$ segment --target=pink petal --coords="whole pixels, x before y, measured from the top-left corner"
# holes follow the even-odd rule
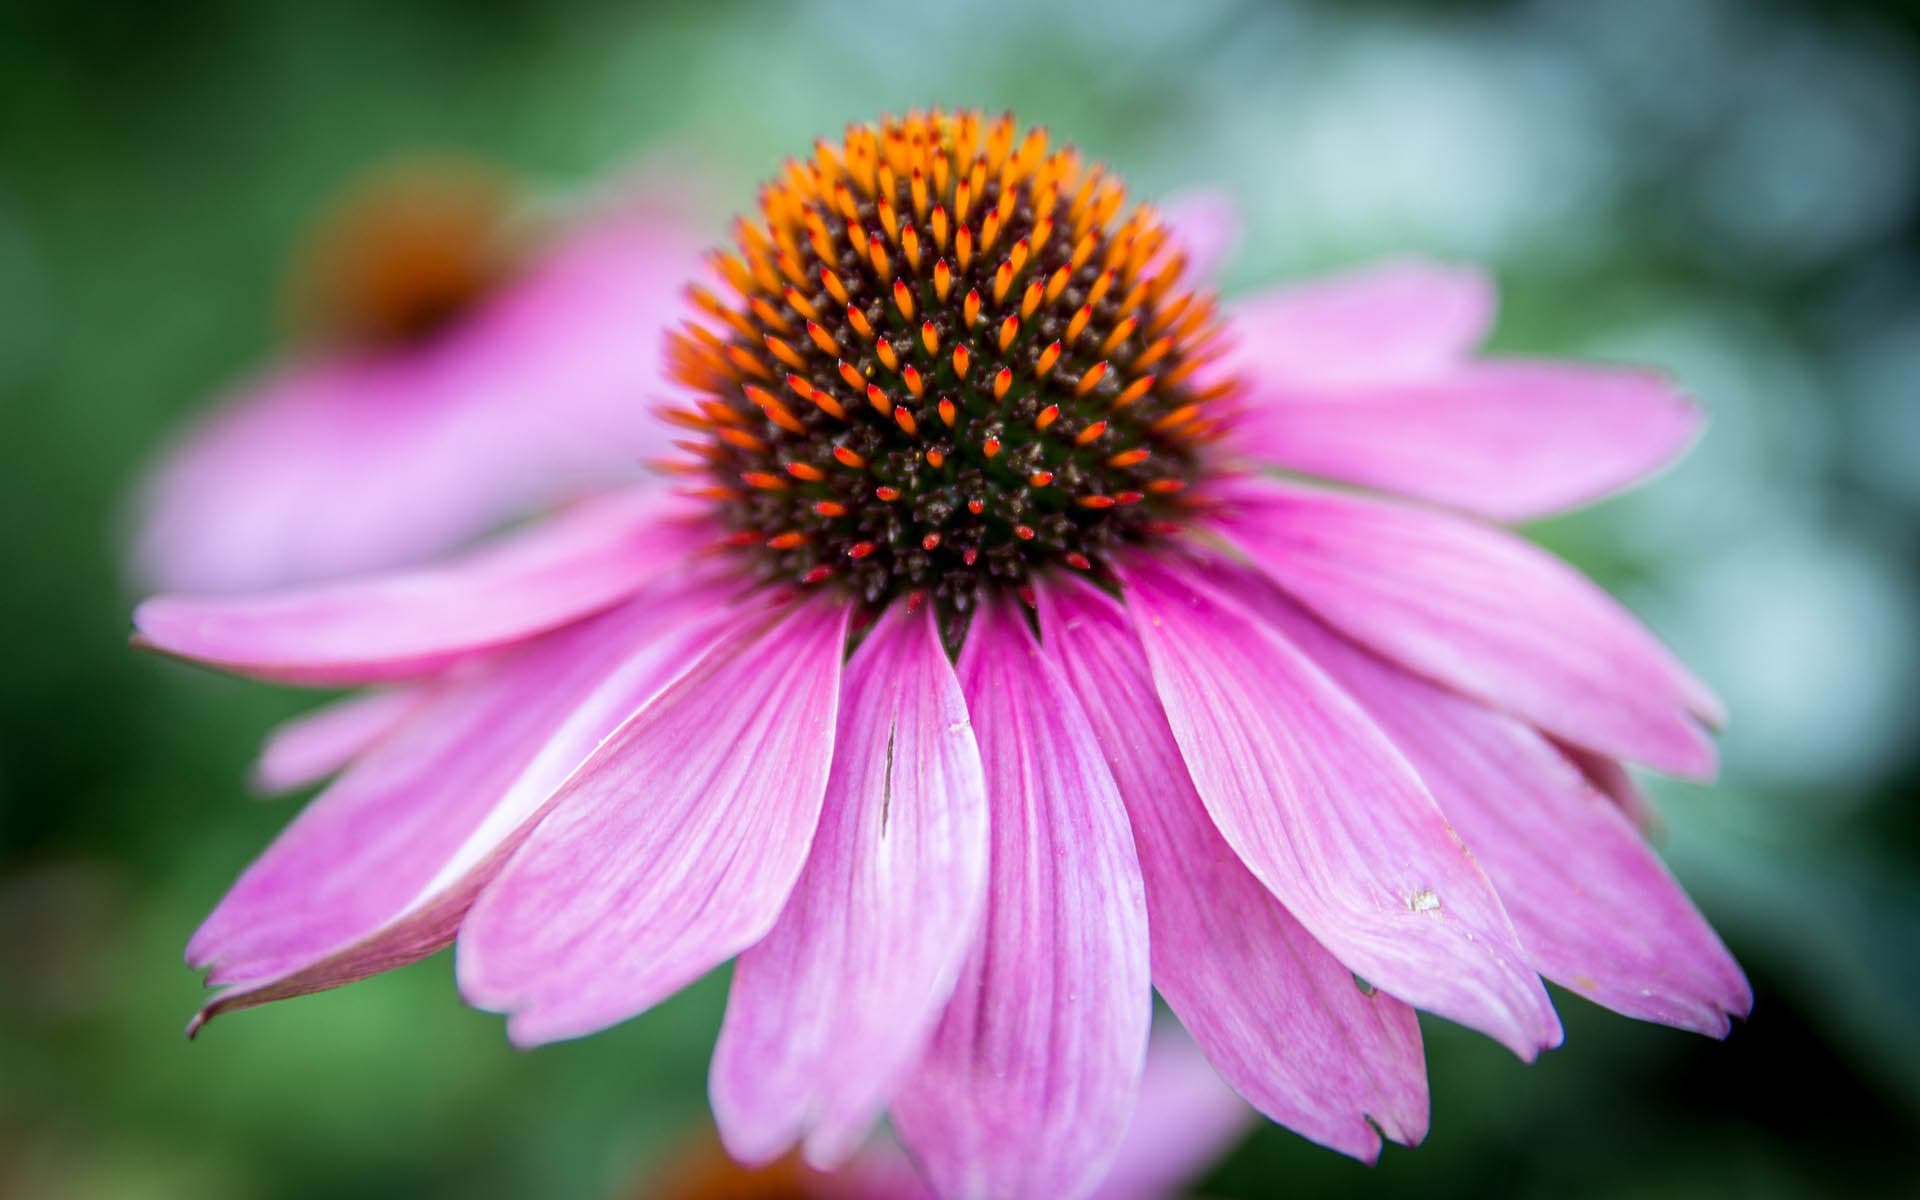
[[[463,993],[476,1006],[510,1013],[509,1034],[521,1046],[583,1035],[636,1015],[762,938],[771,929],[806,860],[832,761],[847,605],[822,597],[736,638],[613,733],[555,797],[552,810],[475,904],[458,939],[457,969]]]
[[[939,1200],[929,1189],[918,1171],[897,1142],[883,1139],[868,1145],[842,1169],[811,1181],[812,1186],[808,1193],[815,1200]]]
[[[1381,991],[1362,992],[1350,971],[1326,951],[1247,870],[1219,834],[1190,781],[1137,640],[1121,607],[1096,589],[1072,583],[1042,591],[1043,639],[1049,658],[1060,664],[1078,695],[1099,698],[1086,709],[1131,816],[1146,890],[1156,987],[1230,1084],[1265,1114],[1311,1139],[1368,1161],[1378,1157],[1382,1134],[1415,1145],[1427,1129],[1428,1100],[1419,1029],[1412,1009]]]
[[[1041,654],[1020,614],[1003,603],[977,613],[958,666],[986,771],[992,821],[987,919],[918,1074],[905,1087],[892,1108],[896,1126],[939,1194],[949,1197],[1024,1197],[1064,1200],[1083,1195],[1104,1175],[1130,1122],[1148,1032],[1150,1001],[1146,916],[1137,860],[1120,799],[1073,691]]]
[[[423,558],[459,536],[441,497],[467,495],[488,478],[483,472],[452,472],[442,456],[426,453],[448,408],[439,379],[440,355],[420,354],[287,361],[245,384],[170,446],[136,498],[135,572],[142,582],[163,589],[204,593],[242,592],[358,573]]]
[[[1561,743],[1556,743],[1561,751],[1586,778],[1592,787],[1611,800],[1643,835],[1650,835],[1662,828],[1661,818],[1651,799],[1619,761]]]
[[[1141,1083],[1139,1102],[1119,1154],[1102,1183],[1092,1192],[1092,1200],[1162,1200],[1183,1193],[1182,1187],[1202,1175],[1255,1125],[1255,1114],[1219,1077],[1192,1041],[1169,1024],[1153,1032]]]
[[[1305,285],[1272,291],[1243,300],[1231,310],[1237,349],[1230,363],[1256,399],[1272,386],[1417,379],[1463,361],[1485,336],[1494,316],[1492,283],[1475,270],[1420,261],[1388,262]]]
[[[1557,748],[1529,727],[1397,670],[1340,637],[1258,582],[1243,590],[1291,641],[1305,649],[1367,711],[1414,765],[1494,883],[1534,966],[1550,979],[1617,1012],[1718,1036],[1727,1034],[1729,1013],[1745,1016],[1752,996],[1741,971],[1697,910],[1617,807],[1599,794]]]
[[[577,488],[631,480],[645,458],[669,447],[671,432],[650,400],[664,380],[664,332],[686,314],[685,283],[701,270],[706,238],[685,217],[665,211],[665,203],[682,201],[682,180],[674,180],[671,195],[642,192],[620,198],[553,247],[536,267],[471,321],[457,368],[467,400],[466,439],[472,451],[509,476],[501,481],[533,503]]]
[[[826,1170],[836,1166],[856,1149],[925,1045],[978,930],[985,894],[987,823],[985,782],[964,699],[936,630],[931,605],[912,617],[895,604],[871,631],[847,668],[832,772],[811,859],[771,934],[740,956],[711,1073],[712,1105],[723,1139],[735,1157],[751,1162],[771,1161],[807,1129],[807,1161]]]
[[[1624,608],[1568,565],[1511,534],[1448,515],[1377,500],[1266,482],[1237,490],[1222,517],[1223,531],[1284,589],[1351,637],[1410,668],[1586,748],[1687,776],[1710,777],[1716,767],[1714,749],[1692,714],[1716,714],[1714,700]]]
[[[136,565],[141,578],[168,591],[243,593],[419,563],[516,515],[586,487],[629,482],[666,439],[645,398],[660,374],[662,332],[681,310],[680,288],[699,260],[683,223],[631,202],[576,229],[482,308],[426,344],[384,352],[282,362],[242,389],[170,450],[140,494]]]
[[[371,751],[314,801],[245,873],[190,942],[188,961],[213,968],[210,982],[237,985],[208,1004],[195,1025],[215,1013],[336,985],[421,957],[446,944],[479,884],[499,865],[502,850],[523,836],[557,786],[611,730],[685,669],[710,645],[725,614],[725,592],[707,587],[653,592],[622,608],[535,643],[479,673],[435,686],[423,695],[415,719]]]
[[[645,489],[618,493],[584,505],[443,566],[242,598],[157,597],[142,603],[133,615],[139,644],[257,678],[312,685],[353,685],[426,676],[463,657],[550,630],[613,605],[686,556],[703,536],[698,527],[673,517],[674,510],[656,493]]]
[[[355,694],[284,722],[269,733],[254,768],[254,783],[262,792],[275,793],[298,789],[336,774],[402,724],[421,705],[422,695],[414,689],[392,689]]]
[[[1143,559],[1126,569],[1127,604],[1191,778],[1225,841],[1310,933],[1350,970],[1401,1000],[1486,1032],[1526,1059],[1560,1041],[1559,1023],[1492,888],[1410,767],[1360,709],[1303,655],[1250,616],[1198,591],[1188,576]]]
[[[1182,277],[1190,286],[1211,284],[1236,248],[1240,239],[1242,223],[1238,206],[1229,193],[1220,190],[1200,188],[1183,192],[1169,198],[1161,210],[1162,219],[1171,236],[1172,245],[1187,255],[1187,267]]]
[[[1255,380],[1245,417],[1236,429],[1243,452],[1286,468],[1455,506],[1501,520],[1525,520],[1587,503],[1636,482],[1669,462],[1689,445],[1701,425],[1701,413],[1660,376],[1647,372],[1556,363],[1511,361],[1468,364],[1425,378],[1327,388],[1298,387],[1276,378]]]

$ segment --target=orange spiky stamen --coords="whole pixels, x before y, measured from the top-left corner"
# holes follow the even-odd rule
[[[745,553],[772,558],[776,573],[804,583],[831,579],[872,603],[897,595],[927,597],[944,608],[979,586],[1014,586],[1048,563],[1097,571],[1111,548],[1180,524],[1222,429],[1233,384],[1201,377],[1220,320],[1213,300],[1181,285],[1182,257],[1150,208],[1123,213],[1127,193],[1109,173],[1007,118],[933,111],[851,128],[840,143],[819,142],[764,189],[759,220],[739,222],[735,250],[710,259],[731,295],[689,288],[692,323],[670,335],[669,368],[696,397],[665,414],[697,435],[676,471],[713,480],[712,499]],[[889,505],[885,539],[871,532],[878,507]]]

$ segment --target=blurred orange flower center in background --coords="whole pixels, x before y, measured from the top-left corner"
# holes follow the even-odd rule
[[[528,247],[514,220],[523,196],[508,174],[481,163],[452,157],[402,159],[373,170],[351,186],[314,227],[290,270],[289,303],[292,333],[302,343],[358,349],[390,348],[428,340],[467,312],[513,274]]]
[[[803,1166],[797,1154],[790,1154],[759,1168],[743,1167],[728,1156],[716,1139],[709,1139],[670,1162],[653,1178],[646,1180],[632,1194],[635,1200],[816,1200],[836,1193],[822,1185],[828,1178]]]

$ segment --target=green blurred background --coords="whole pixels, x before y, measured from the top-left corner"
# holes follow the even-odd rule
[[[1916,821],[1920,440],[1920,21],[1901,5],[1635,0],[1452,4],[737,4],[11,2],[0,12],[0,637],[0,1194],[42,1197],[599,1196],[631,1192],[651,1164],[700,1135],[705,1064],[725,986],[718,977],[606,1036],[519,1054],[493,1018],[461,1007],[444,957],[350,989],[228,1018],[191,1046],[179,1034],[201,991],[178,954],[194,924],[290,811],[250,799],[242,780],[260,734],[308,700],[131,655],[124,644],[131,595],[118,561],[129,481],[166,432],[273,347],[272,313],[286,250],[318,207],[370,160],[422,147],[484,153],[562,187],[646,161],[698,162],[729,207],[748,205],[756,176],[848,120],[931,102],[1011,108],[1114,164],[1147,195],[1212,181],[1237,196],[1249,224],[1230,290],[1393,252],[1485,261],[1504,285],[1501,349],[1649,362],[1673,370],[1714,412],[1713,431],[1690,459],[1648,490],[1536,531],[1629,600],[1719,686],[1734,711],[1717,788],[1661,788],[1664,850],[1753,975],[1757,1011],[1724,1045],[1615,1018],[1562,995],[1568,1043],[1532,1068],[1442,1022],[1428,1023],[1435,1109],[1430,1143],[1367,1169],[1266,1129],[1207,1180],[1208,1195],[1822,1196],[1919,1194],[1920,821]]]

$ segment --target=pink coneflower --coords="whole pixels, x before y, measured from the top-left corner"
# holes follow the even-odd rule
[[[1176,1030],[1162,1025],[1152,1034],[1133,1118],[1111,1167],[1090,1195],[1091,1200],[1172,1200],[1207,1171],[1249,1129],[1255,1115],[1220,1079],[1190,1040]],[[648,1172],[630,1194],[637,1200],[935,1200],[894,1140],[881,1135],[864,1144],[844,1165],[828,1173],[808,1166],[796,1153],[754,1167],[738,1163],[712,1137],[704,1138]]]
[[[451,159],[410,159],[369,175],[314,232],[293,272],[290,293],[291,348],[174,445],[138,497],[135,569],[143,579],[170,590],[236,591],[323,579],[421,561],[558,495],[640,476],[639,462],[665,442],[638,396],[652,392],[660,375],[662,331],[679,310],[679,289],[697,260],[696,241],[662,201],[638,186],[572,216],[536,212],[521,187],[488,167]]]
[[[1740,971],[1612,798],[1624,760],[1695,778],[1712,774],[1714,700],[1629,614],[1568,566],[1491,524],[1590,500],[1650,472],[1683,448],[1698,419],[1664,382],[1640,371],[1472,358],[1491,315],[1488,286],[1469,272],[1407,263],[1256,298],[1227,313],[1182,283],[1183,238],[1046,135],[965,113],[883,121],[787,166],[718,268],[733,296],[694,290],[700,322],[675,338],[686,494],[618,493],[436,570],[249,599],[153,599],[135,614],[141,638],[164,651],[274,681],[402,688],[291,736],[307,774],[352,763],[245,875],[192,940],[188,958],[225,989],[198,1017],[360,979],[457,941],[460,987],[528,1046],[621,1022],[738,955],[710,1085],[722,1139],[742,1161],[844,1162],[883,1112],[941,1196],[1074,1196],[1100,1180],[1130,1120],[1155,985],[1224,1078],[1259,1111],[1317,1141],[1366,1160],[1428,1125],[1417,1007],[1488,1033],[1527,1060],[1562,1036],[1541,975],[1620,1012],[1721,1036],[1751,1001]],[[1275,466],[1400,495],[1395,498],[1277,478]]]

